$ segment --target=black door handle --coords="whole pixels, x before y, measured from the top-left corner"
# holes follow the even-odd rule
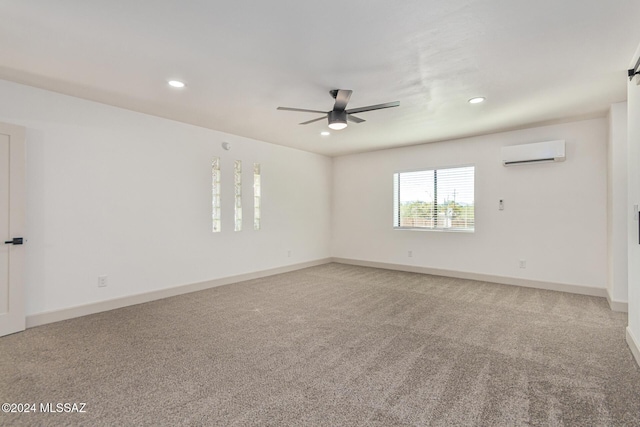
[[[14,238],[11,240],[3,242],[6,244],[21,245],[23,244],[23,238],[21,237],[17,237],[19,238]]]

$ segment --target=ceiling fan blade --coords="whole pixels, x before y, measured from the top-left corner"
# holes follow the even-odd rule
[[[347,120],[356,123],[360,123],[365,122],[365,120],[348,114],[347,116]]]
[[[396,102],[392,102],[381,104],[374,105],[346,110],[347,114],[359,113],[369,111],[388,108],[395,107],[399,106],[401,102],[397,101]]]
[[[349,101],[352,94],[352,90],[338,90],[335,98],[336,100],[334,106],[334,110],[343,110],[346,108],[347,104]]]
[[[303,125],[304,125],[308,124],[325,119],[326,119],[326,116],[325,116],[311,120],[304,122],[298,124]]]
[[[283,107],[277,107],[277,110],[293,111],[302,112],[309,112],[314,113],[327,114],[327,112],[325,111],[314,110],[306,109],[295,108]]]

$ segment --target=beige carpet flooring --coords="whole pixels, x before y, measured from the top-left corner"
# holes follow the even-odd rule
[[[38,327],[0,339],[0,401],[26,403],[86,403],[86,413],[0,413],[0,425],[173,426],[405,426],[640,426],[640,373],[625,342],[626,315],[610,311],[605,299],[472,281],[344,265],[334,263]]]

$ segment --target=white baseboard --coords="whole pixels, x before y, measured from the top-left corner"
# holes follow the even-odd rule
[[[609,304],[610,308],[612,311],[621,312],[628,312],[628,303],[624,301],[620,301],[614,300],[612,299],[608,289],[607,288],[607,293],[606,297]]]
[[[29,315],[26,319],[26,326],[29,328],[46,324],[129,306],[207,289],[238,282],[280,274],[305,268],[325,264],[331,262],[331,258],[325,258],[261,271],[226,277],[198,283],[190,284],[122,297],[68,308]]]
[[[640,346],[639,342],[635,337],[628,326],[626,329],[626,341],[637,364],[640,366]]]
[[[393,270],[419,273],[458,278],[497,283],[502,284],[565,292],[606,298],[608,292],[603,288],[596,288],[578,285],[540,281],[518,278],[449,270],[407,265],[358,260],[334,257],[331,262],[353,265],[386,269]]]

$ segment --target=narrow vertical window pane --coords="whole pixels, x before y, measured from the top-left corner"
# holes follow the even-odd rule
[[[234,177],[235,199],[235,231],[241,231],[242,227],[242,160],[236,160],[234,164]]]
[[[400,195],[399,191],[400,183],[400,173],[395,173],[394,176],[394,180],[393,184],[394,192],[393,221],[393,226],[395,227],[399,226],[400,222]]]
[[[260,225],[261,191],[261,179],[260,164],[255,162],[253,166],[254,180],[253,187],[254,193],[254,230],[260,230],[261,223]]]
[[[220,161],[219,157],[214,157],[212,163],[212,232],[219,232],[221,227],[220,216],[221,211],[220,208],[220,195],[221,191],[220,184]]]

